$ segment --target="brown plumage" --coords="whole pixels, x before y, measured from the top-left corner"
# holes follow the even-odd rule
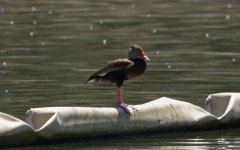
[[[142,47],[138,45],[132,45],[129,49],[128,55],[128,59],[118,59],[113,61],[109,63],[92,74],[87,81],[88,82],[105,81],[109,81],[116,84],[117,88],[117,94],[118,98],[117,102],[117,106],[121,107],[125,112],[130,112],[127,108],[128,105],[123,103],[122,96],[122,87],[124,80],[128,80],[136,77],[142,74],[145,70],[147,66],[146,63],[147,60],[151,60],[146,56]]]

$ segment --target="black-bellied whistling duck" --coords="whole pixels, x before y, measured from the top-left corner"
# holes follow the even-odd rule
[[[150,60],[144,52],[143,48],[141,46],[137,45],[132,45],[129,49],[128,55],[128,59],[118,59],[113,61],[109,63],[92,74],[87,81],[88,82],[105,81],[109,81],[116,84],[117,88],[117,106],[123,109],[125,112],[130,113],[130,112],[127,107],[129,106],[123,102],[122,93],[122,87],[124,80],[128,80],[136,77],[144,73],[145,70],[147,66],[146,61]]]

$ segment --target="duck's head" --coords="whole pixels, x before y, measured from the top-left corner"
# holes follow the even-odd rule
[[[131,60],[138,58],[144,59],[145,61],[149,61],[150,60],[148,56],[144,53],[144,49],[140,46],[135,44],[131,46],[130,46],[128,54],[129,59],[133,59]]]

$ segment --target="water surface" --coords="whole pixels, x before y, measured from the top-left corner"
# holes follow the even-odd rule
[[[99,67],[114,59],[127,57],[128,48],[131,44],[136,43],[144,47],[151,60],[144,75],[133,80],[124,83],[124,99],[127,104],[140,104],[164,96],[189,102],[204,107],[204,101],[208,94],[222,92],[239,92],[240,56],[239,50],[240,34],[240,1],[230,0],[209,1],[205,0],[190,0],[170,1],[166,0],[130,1],[115,0],[109,1],[65,0],[49,0],[27,1],[2,0],[0,6],[0,111],[24,119],[25,113],[28,109],[35,107],[62,106],[77,106],[112,107],[116,102],[115,88],[112,84],[89,85],[84,84],[89,75]],[[236,135],[237,129],[211,132],[211,137],[204,133],[188,133],[188,137],[183,133],[176,133],[138,136],[82,142],[77,142],[44,146],[48,149],[87,148],[111,148],[116,147],[123,149],[130,147],[134,149],[143,148],[155,149],[164,148],[175,149],[196,148],[218,148],[239,145],[240,136]],[[43,148],[37,146],[33,149]]]

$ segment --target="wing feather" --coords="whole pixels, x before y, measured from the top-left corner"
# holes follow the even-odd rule
[[[92,74],[87,81],[87,82],[91,82],[91,80],[93,80],[98,77],[98,78],[101,77],[105,76],[108,73],[112,71],[119,70],[130,67],[134,65],[134,62],[131,61],[127,59],[117,59],[109,63],[105,66],[101,68]]]

